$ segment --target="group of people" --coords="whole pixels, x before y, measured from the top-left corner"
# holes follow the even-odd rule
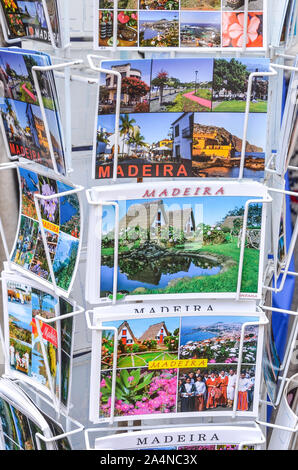
[[[183,375],[179,381],[179,393],[181,405],[181,412],[186,412],[203,411],[216,408],[220,406],[224,408],[233,408],[237,376],[233,368],[227,374],[224,370],[220,372],[201,372],[200,369],[196,372],[191,372]],[[254,374],[242,371],[239,379],[238,390],[238,397],[237,410],[242,411],[248,411],[253,401],[254,381]]]
[[[10,360],[10,365],[17,370],[28,373],[29,369],[29,360],[30,356],[29,356],[28,352],[26,352],[21,356],[19,352],[15,350],[15,348],[13,344],[11,344],[9,348]]]

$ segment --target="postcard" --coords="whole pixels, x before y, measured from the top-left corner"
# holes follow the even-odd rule
[[[51,43],[51,34],[47,20],[42,0],[1,0],[1,7],[5,17],[9,36],[13,39],[18,37],[50,43]],[[50,25],[53,35],[53,40],[56,46],[57,47],[61,47],[61,39],[59,10],[57,0],[46,0],[47,12],[50,21]]]
[[[37,315],[48,320],[74,312],[74,305],[63,298],[55,296],[48,290],[41,290],[38,284],[17,275],[9,275],[3,271],[3,288],[4,296],[3,301],[5,316],[5,336],[9,360],[9,364],[6,364],[7,374],[25,381],[29,384],[51,397],[53,391],[64,407],[68,408],[70,396],[73,347],[75,323],[73,318],[68,318],[59,322],[46,323],[36,319]],[[42,343],[39,333],[38,325],[42,335]],[[53,383],[49,383],[49,374]]]
[[[151,306],[156,313],[137,315],[138,304],[132,304],[125,307],[125,316],[113,313],[111,308],[98,308],[95,312],[95,323],[103,329],[102,334],[94,337],[96,342],[91,369],[94,374],[91,389],[92,398],[90,402],[99,406],[90,419],[95,422],[104,421],[110,417],[112,407],[117,421],[134,416],[153,419],[166,414],[168,418],[178,414],[186,418],[190,412],[193,416],[221,415],[230,414],[235,404],[238,415],[249,415],[255,412],[256,399],[254,395],[259,386],[260,359],[262,352],[259,348],[262,342],[259,328],[260,316],[254,312],[238,314],[213,313],[207,312],[202,309],[199,315],[193,312],[199,306],[190,301],[187,312],[181,304],[169,304],[161,317],[158,313],[162,306]],[[114,407],[111,401],[111,393],[114,358],[113,353],[116,334],[118,346]],[[242,340],[244,345],[243,354],[239,358],[240,344]],[[150,304],[142,304],[143,310],[148,310]],[[109,321],[107,313],[112,313]],[[247,322],[254,324],[246,326]],[[130,308],[131,314],[126,313]],[[239,385],[236,390],[237,379]]]
[[[59,435],[64,434],[63,428],[51,418],[40,410],[26,393],[20,387],[10,380],[1,378],[0,383],[0,449],[5,450],[70,450],[71,446],[67,438],[62,439],[58,441],[52,439]],[[47,440],[40,439],[36,437],[37,432]]]
[[[18,234],[12,254],[11,259],[16,269],[20,270],[28,276],[37,279],[49,288],[53,288],[51,273],[36,210],[34,195],[53,196],[75,189],[71,186],[20,166],[19,168],[21,195],[22,204]],[[60,197],[54,197],[48,200],[42,199],[38,201],[46,241],[57,287],[60,292],[65,295],[69,294],[76,273],[81,243],[81,213],[80,200],[77,193]]]
[[[244,6],[244,0],[142,0],[119,0],[116,8],[113,1],[105,0],[96,0],[94,4],[95,29],[94,34],[94,49],[119,48],[126,50],[169,50],[179,48],[185,50],[194,47],[207,51],[211,48],[218,50],[230,50],[243,47],[245,15]],[[267,43],[267,0],[249,0],[248,5],[247,38],[246,47],[253,51],[264,50]],[[115,25],[117,29],[117,37],[113,35]]]
[[[61,122],[57,92],[52,71],[38,73],[38,80],[42,97],[42,103],[45,109],[45,114],[49,132],[53,153],[52,155],[46,133],[46,124],[40,107],[32,73],[32,66],[48,66],[52,64],[48,55],[26,51],[21,49],[0,49],[0,86],[2,91],[0,101],[0,107],[3,124],[2,129],[9,157],[16,157],[29,160],[65,175],[64,145],[61,132]]]
[[[117,283],[118,298],[130,297],[135,300],[153,299],[165,295],[169,298],[184,295],[191,297],[205,296],[234,297],[237,290],[241,289],[241,298],[256,299],[260,293],[260,278],[259,274],[263,261],[263,246],[264,226],[262,222],[266,205],[259,202],[253,203],[253,199],[266,198],[266,190],[258,183],[227,183],[209,182],[207,186],[192,183],[167,182],[166,186],[158,183],[151,183],[149,187],[145,185],[118,185],[116,190],[112,187],[92,188],[91,196],[95,204],[90,208],[87,280],[87,298],[91,303],[111,299],[114,283]],[[238,279],[238,270],[244,211],[249,203],[247,223],[247,241],[245,249],[241,288]],[[115,249],[117,245],[117,266],[115,266]]]
[[[251,73],[269,71],[269,63],[268,59],[218,59],[202,58],[192,59],[164,59],[121,61],[110,61],[101,63],[104,69],[120,72],[122,77],[118,147],[118,161],[117,178],[176,177],[239,177],[240,157],[241,157],[248,78]],[[98,96],[99,104],[95,119],[93,155],[93,175],[95,179],[110,179],[113,175],[116,144],[115,125],[117,78],[109,72],[101,75]],[[243,176],[255,179],[263,178],[264,174],[267,126],[268,77],[256,77],[253,82]],[[152,120],[160,125],[152,128]]]

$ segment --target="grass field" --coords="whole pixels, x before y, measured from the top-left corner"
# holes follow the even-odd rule
[[[214,107],[214,102],[213,105],[213,111],[216,112],[245,112],[246,102],[244,101],[230,100],[232,101],[225,101],[219,104],[218,106]],[[251,103],[250,108],[250,112],[252,113],[256,112],[261,113],[266,113],[267,111],[267,102],[263,101],[255,103]]]
[[[166,351],[158,351],[151,352],[145,353],[137,353],[123,356],[118,359],[118,367],[121,368],[141,366],[147,365],[150,361],[159,360],[174,360],[178,359],[178,353],[170,353]]]

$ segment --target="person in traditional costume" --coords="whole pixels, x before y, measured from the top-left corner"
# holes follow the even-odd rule
[[[216,408],[218,405],[219,400],[218,396],[219,386],[219,381],[216,377],[214,372],[212,372],[206,383],[208,392],[206,409],[212,408]]]
[[[181,412],[189,412],[194,411],[194,402],[196,390],[195,386],[192,382],[191,384],[191,380],[188,376],[185,381],[182,385],[180,389],[181,405]]]
[[[248,411],[249,406],[248,403],[248,391],[251,387],[252,385],[250,379],[246,379],[246,375],[243,371],[239,379],[238,398],[238,404],[237,409],[240,411]]]
[[[219,401],[219,405],[225,407],[227,406],[227,394],[228,380],[228,376],[226,376],[225,371],[221,371],[220,375],[219,376],[219,387],[221,392],[221,396]]]
[[[236,374],[235,374],[233,369],[232,368],[229,372],[227,390],[227,407],[232,409],[233,405],[235,393],[236,379]]]
[[[204,411],[205,407],[205,406],[206,386],[200,374],[197,378],[195,385],[196,390],[195,399],[195,405],[196,411]]]

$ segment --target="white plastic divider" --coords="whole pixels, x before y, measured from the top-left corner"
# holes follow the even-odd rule
[[[248,218],[249,205],[253,203],[257,204],[259,203],[263,204],[272,203],[272,198],[268,194],[267,197],[262,199],[251,199],[245,202],[245,208],[243,220],[243,224],[241,238],[240,250],[240,254],[238,268],[238,277],[236,295],[236,301],[240,300],[243,271],[243,267],[245,251],[246,237]],[[265,223],[265,221],[262,222]]]
[[[285,267],[281,271],[282,276],[279,288],[276,285],[277,279],[275,279],[275,287],[271,287],[266,285],[262,285],[264,289],[278,293],[282,291],[283,289],[288,275],[296,276],[297,278],[298,273],[289,271],[289,269],[293,255],[297,239],[298,233],[298,218],[297,216],[294,228],[292,234],[290,243],[285,262]],[[268,187],[268,192],[274,192],[297,197],[297,193],[292,191],[285,190]]]
[[[83,307],[78,306],[74,311],[68,314],[58,316],[51,319],[46,319],[39,315],[35,315],[36,323],[37,329],[43,357],[50,386],[51,395],[52,395],[53,406],[56,412],[60,415],[61,411],[61,399],[60,395],[58,400],[55,392],[50,370],[48,359],[45,349],[41,328],[42,323],[50,324],[60,322],[65,319],[74,317],[82,313],[85,311]]]
[[[276,407],[280,404],[280,402],[285,384],[287,380],[287,376],[290,365],[292,355],[295,350],[298,332],[298,311],[294,311],[281,309],[264,305],[260,305],[261,310],[270,311],[290,315],[295,317],[294,323],[292,327],[283,362],[280,368],[283,372],[283,375],[279,379],[281,382],[278,392],[276,400],[274,403],[271,403],[271,406]]]
[[[214,433],[217,431],[224,432],[230,431],[235,432],[242,430],[252,430],[259,434],[260,439],[257,439],[249,441],[239,441],[238,450],[243,450],[243,446],[260,446],[266,443],[266,439],[258,423],[254,421],[254,422],[245,421],[243,422],[239,421],[233,425],[225,425],[217,423],[207,423],[194,425],[188,424],[185,427],[180,424],[163,425],[165,424],[157,425],[125,426],[117,427],[115,426],[91,428],[85,429],[84,434],[85,436],[86,450],[97,450],[91,447],[90,440],[90,434],[101,433],[107,434],[107,431],[111,433],[111,437],[115,435],[121,431],[121,436],[125,437],[127,433],[123,433],[123,431],[129,431],[131,434],[144,431],[154,434],[154,431],[161,431],[163,430],[168,433],[182,429],[186,433],[190,431],[193,433],[204,434],[208,429]],[[105,450],[111,450],[110,448]],[[217,444],[221,445],[222,443]]]
[[[117,181],[118,158],[119,150],[119,130],[120,126],[119,119],[120,121],[121,98],[122,76],[119,72],[113,70],[105,69],[101,67],[101,63],[105,58],[100,56],[89,54],[87,57],[90,66],[92,70],[99,72],[99,77],[98,82],[99,84],[98,97],[96,105],[96,113],[95,124],[97,130],[98,109],[99,101],[100,85],[100,81],[101,73],[108,73],[117,77],[116,103],[115,110],[115,142],[114,146],[113,167],[113,182]],[[94,139],[93,143],[94,147],[93,152],[97,153],[96,152],[97,145],[96,132],[94,132]],[[95,65],[94,60],[100,59],[100,65],[99,67]],[[115,42],[115,35],[114,40]]]
[[[87,310],[85,313],[86,320],[88,328],[89,329],[94,331],[95,330],[100,332],[105,331],[112,331],[114,334],[114,349],[113,353],[112,374],[112,380],[111,401],[111,405],[110,424],[114,423],[115,408],[116,394],[116,376],[117,370],[118,338],[118,329],[115,327],[102,327],[98,325],[93,325],[90,318],[90,313],[93,313],[93,310]]]
[[[118,278],[118,265],[119,243],[119,212],[120,214],[119,204],[116,202],[105,202],[107,201],[102,202],[100,201],[96,202],[92,200],[91,193],[92,189],[87,189],[86,194],[87,200],[90,205],[105,207],[103,206],[110,206],[115,207],[115,216],[114,239],[114,260],[113,283],[113,295],[112,304],[116,304],[117,300]]]
[[[239,174],[239,180],[243,179],[245,160],[246,145],[247,137],[248,122],[249,118],[251,101],[251,97],[253,81],[255,77],[271,77],[279,75],[273,68],[274,63],[269,66],[269,72],[254,72],[249,75],[247,91],[246,102],[246,106],[244,120],[244,125],[242,141],[242,146],[240,163]]]
[[[51,136],[48,123],[42,95],[40,87],[38,80],[37,72],[43,72],[54,71],[74,67],[83,63],[83,60],[79,59],[74,61],[61,63],[49,66],[33,66],[32,71],[33,79],[39,102],[41,112],[44,122],[45,130],[49,147],[49,149],[53,167],[55,172],[59,173],[58,171],[52,143]],[[71,148],[63,148],[63,152],[65,152],[65,159],[66,171],[68,174],[71,170]],[[69,140],[71,137],[71,113],[67,113],[67,121],[66,125],[67,127],[66,132]],[[65,80],[68,81],[69,77],[65,76]],[[62,146],[64,144],[62,141]]]
[[[45,200],[47,201],[53,199],[59,199],[68,195],[75,194],[82,192],[85,188],[76,184],[74,189],[46,196],[39,194],[34,194],[34,201],[40,229],[41,233],[42,240],[45,252],[48,265],[50,271],[50,275],[54,290],[57,296],[61,294],[61,293],[57,285],[53,268],[53,266],[48,246],[46,238],[45,230],[43,224],[41,215],[40,206],[37,200]]]
[[[239,348],[238,360],[236,377],[235,392],[235,398],[233,404],[233,419],[235,419],[237,414],[238,398],[239,383],[243,358],[244,336],[246,327],[251,326],[263,326],[268,325],[269,321],[264,315],[264,317],[263,321],[261,318],[258,322],[247,322],[243,324],[241,330],[241,334]],[[258,306],[257,309],[260,313],[263,313],[261,309]]]

